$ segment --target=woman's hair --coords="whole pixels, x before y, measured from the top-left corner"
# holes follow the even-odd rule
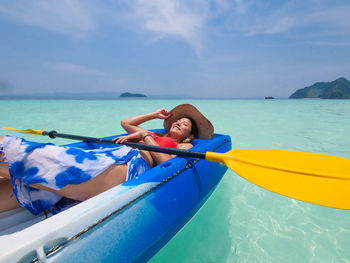
[[[188,118],[191,122],[191,134],[193,134],[195,138],[198,138],[198,132],[199,134],[198,129],[196,122],[192,119],[193,118],[187,117],[185,118]]]

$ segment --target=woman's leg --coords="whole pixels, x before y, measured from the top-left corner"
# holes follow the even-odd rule
[[[9,171],[8,168],[8,164],[6,163],[0,163],[0,178],[2,177],[8,179],[10,179]]]
[[[44,186],[40,184],[31,185],[31,187],[53,192],[68,198],[80,201],[84,201],[122,183],[126,180],[127,170],[126,163],[121,165],[113,165],[97,176],[86,182],[76,185],[71,184],[66,186],[59,190],[55,190]],[[11,198],[12,192],[12,186],[10,183],[10,177],[8,171],[8,165],[5,163],[0,163],[0,212],[6,211],[12,209],[19,207],[19,205],[14,195]]]
[[[0,163],[0,212],[2,212],[16,208],[20,206],[16,199],[14,195],[12,195],[13,191],[12,185],[10,183],[10,176],[8,170],[8,164],[6,163]],[[4,153],[0,151],[0,161],[3,161],[4,157]],[[0,146],[3,142],[3,136],[0,136]]]
[[[16,198],[13,194],[13,189],[11,184],[10,183],[10,177],[8,171],[8,164],[6,163],[0,163],[0,212],[2,212],[16,208],[20,206],[16,199]]]
[[[68,198],[80,201],[84,201],[109,189],[122,183],[126,180],[127,171],[127,167],[126,163],[121,165],[112,165],[102,173],[86,182],[76,185],[70,184],[66,186],[59,190],[54,190],[50,188],[44,186],[40,184],[34,184],[30,186],[32,187],[53,192]]]
[[[12,192],[12,185],[10,184],[10,180],[2,177],[0,177],[0,212],[6,211],[9,210],[20,207],[14,195],[11,198]]]
[[[102,173],[86,182],[76,185],[71,184],[66,186],[59,190],[55,190],[44,186],[40,184],[35,184],[29,186],[55,193],[73,199],[77,200],[82,201],[86,200],[111,188],[122,183],[126,180],[127,171],[127,167],[126,163],[121,165],[112,165]],[[6,183],[2,183],[5,185],[1,185],[1,198],[5,200],[8,193],[12,193],[12,189],[10,184],[8,183],[10,178],[8,167],[8,163],[0,163],[0,177],[7,179]],[[0,144],[3,140],[3,136],[0,136]],[[16,200],[15,198],[12,199]]]
[[[126,180],[127,170],[127,166],[124,164],[120,165],[113,165],[97,176],[86,182],[76,185],[71,184],[66,186],[59,190],[55,190],[44,186],[40,184],[31,185],[31,187],[53,192],[68,198],[80,201],[84,201],[122,183]],[[0,163],[0,212],[20,207],[15,197],[11,197],[12,193],[12,186],[10,183],[10,177],[8,171],[8,167],[6,163]]]

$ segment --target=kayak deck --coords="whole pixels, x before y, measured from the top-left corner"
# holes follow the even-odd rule
[[[225,165],[197,159],[176,157],[153,168],[140,176],[113,188],[97,196],[46,219],[44,215],[34,216],[21,208],[0,214],[0,251],[2,255],[0,262],[20,261],[29,262],[36,258],[45,259],[49,262],[89,262],[117,260],[119,262],[146,261],[150,258],[172,238],[192,217],[209,197],[227,170]],[[229,136],[216,134],[212,140],[194,140],[194,147],[190,150],[225,152],[231,149],[231,141]],[[82,148],[89,149],[103,146],[96,143],[81,143],[70,144]],[[7,226],[12,223],[12,228]]]

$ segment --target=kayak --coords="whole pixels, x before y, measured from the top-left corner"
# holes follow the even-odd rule
[[[44,213],[34,216],[24,209],[20,208],[0,213],[0,262],[128,262],[146,262],[164,246],[194,215],[210,196],[228,169],[222,164],[194,158],[176,157],[157,166],[133,179],[102,193],[86,201],[73,203],[68,209],[54,215]],[[228,135],[215,134],[213,138],[209,140],[194,139],[192,151],[225,153],[231,149],[231,139]],[[87,149],[101,148],[106,145],[90,142],[79,142],[66,145]],[[117,135],[104,138],[113,139]],[[165,132],[160,129],[152,132]]]

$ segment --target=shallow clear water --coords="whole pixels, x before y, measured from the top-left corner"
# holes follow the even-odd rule
[[[232,147],[237,149],[252,148],[269,148],[316,152],[350,158],[350,101],[344,100],[95,100],[0,100],[1,113],[0,126],[49,130],[55,129],[59,132],[101,137],[124,132],[119,124],[122,118],[163,108],[170,109],[180,103],[193,103],[213,122],[216,132],[230,135],[232,139]],[[275,194],[258,187],[237,176],[234,172],[229,170],[211,197],[195,216],[150,262],[330,262],[350,262],[350,211],[338,210],[305,203]],[[142,127],[149,128],[157,128],[162,126],[161,120],[154,120]],[[50,141],[47,137],[24,135],[27,139],[39,141]],[[68,143],[71,141],[56,138],[53,142],[60,144]],[[0,134],[19,135],[1,130]]]

